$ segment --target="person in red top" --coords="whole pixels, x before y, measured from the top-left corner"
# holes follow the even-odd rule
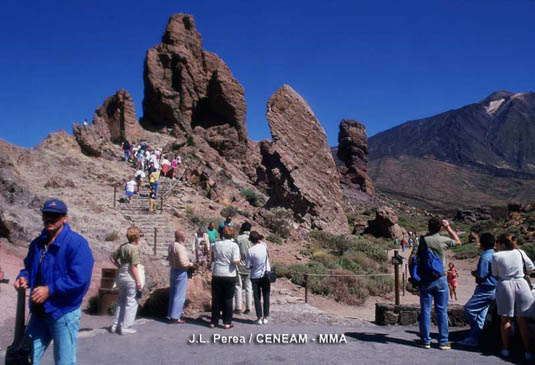
[[[456,293],[458,273],[453,263],[449,263],[449,268],[447,272],[447,277],[448,285],[450,293],[450,299],[456,298],[454,299],[457,300],[457,296]]]

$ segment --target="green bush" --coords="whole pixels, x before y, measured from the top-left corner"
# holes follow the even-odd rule
[[[186,145],[191,147],[195,147],[196,145],[195,140],[194,142],[194,137],[192,136],[188,136],[187,139]]]
[[[109,233],[105,236],[105,241],[115,241],[119,236],[118,232],[114,231],[113,231]]]
[[[98,314],[98,303],[99,299],[97,295],[90,297],[87,303],[87,305],[86,312],[89,314]]]
[[[533,261],[535,261],[535,243],[533,242],[529,242],[531,243],[526,243],[521,246],[520,248],[525,251],[529,258]]]
[[[266,241],[267,240],[271,242],[279,245],[283,243],[283,240],[280,235],[276,234],[270,234],[266,237]]]
[[[472,225],[470,229],[472,231],[479,234],[485,231],[489,231],[493,228],[495,227],[495,223],[491,220],[482,220],[484,221],[479,221]]]
[[[225,218],[229,217],[233,217],[237,215],[239,213],[238,209],[232,206],[227,206],[221,210],[221,216]]]
[[[246,199],[252,206],[257,207],[263,206],[265,203],[265,199],[262,195],[258,194],[251,189],[246,188],[248,189],[243,189],[240,193],[240,195]]]
[[[463,245],[454,247],[452,250],[454,252],[454,256],[455,258],[460,260],[464,259],[468,259],[478,257],[481,253],[481,251],[478,244],[465,244]]]
[[[266,214],[264,223],[266,227],[279,236],[284,239],[289,237],[291,232],[291,228],[293,221],[293,215],[291,211],[287,209],[281,207],[277,207],[269,210]]]

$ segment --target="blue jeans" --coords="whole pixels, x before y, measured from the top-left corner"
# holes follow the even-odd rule
[[[56,320],[47,315],[44,316],[32,315],[28,325],[27,334],[32,339],[33,347],[33,363],[38,365],[49,344],[53,339],[54,358],[55,364],[76,364],[76,355],[77,341],[80,319],[80,307],[60,317]]]
[[[124,153],[124,160],[127,162],[129,160],[130,154],[130,150],[125,150]]]
[[[182,318],[181,317],[186,297],[186,293],[187,285],[188,281],[187,270],[182,270],[171,268],[170,271],[170,283],[169,292],[168,313],[168,318],[178,320]]]
[[[434,298],[435,304],[435,310],[438,324],[439,336],[439,346],[448,343],[448,317],[447,313],[448,299],[448,286],[446,277],[443,276],[430,283],[422,284],[419,291],[420,297],[420,303],[421,311],[419,320],[420,336],[423,344],[430,344],[431,340],[430,334],[431,314],[432,303]]]
[[[492,302],[495,301],[495,288],[493,287],[478,285],[473,295],[465,305],[464,310],[467,320],[471,327],[470,337],[476,340],[478,340],[484,325],[486,316],[489,308]]]
[[[156,196],[157,194],[158,196],[159,181],[155,181],[152,185],[153,189],[154,188]]]

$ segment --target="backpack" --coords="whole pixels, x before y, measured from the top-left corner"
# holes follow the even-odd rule
[[[409,272],[411,277],[409,280],[414,285],[419,285],[423,283],[429,283],[443,276],[444,270],[442,261],[429,249],[424,236],[420,236],[417,254],[413,257],[413,261],[409,266]]]

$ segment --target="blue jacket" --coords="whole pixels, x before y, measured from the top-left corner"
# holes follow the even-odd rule
[[[476,272],[476,281],[478,285],[483,286],[490,288],[495,288],[497,284],[497,279],[492,276],[492,271],[491,267],[492,259],[494,253],[494,249],[488,249],[483,252],[479,260]]]
[[[56,319],[67,313],[79,308],[90,284],[94,260],[90,249],[87,240],[72,230],[68,224],[64,224],[63,229],[52,244],[50,244],[43,259],[41,269],[41,285],[48,285],[50,297],[44,302],[44,309],[47,314]],[[31,293],[35,289],[40,258],[47,238],[47,231],[43,230],[40,236],[31,242],[27,256],[24,260],[24,269],[20,271],[19,276],[27,278]],[[30,303],[30,310],[33,304]]]

